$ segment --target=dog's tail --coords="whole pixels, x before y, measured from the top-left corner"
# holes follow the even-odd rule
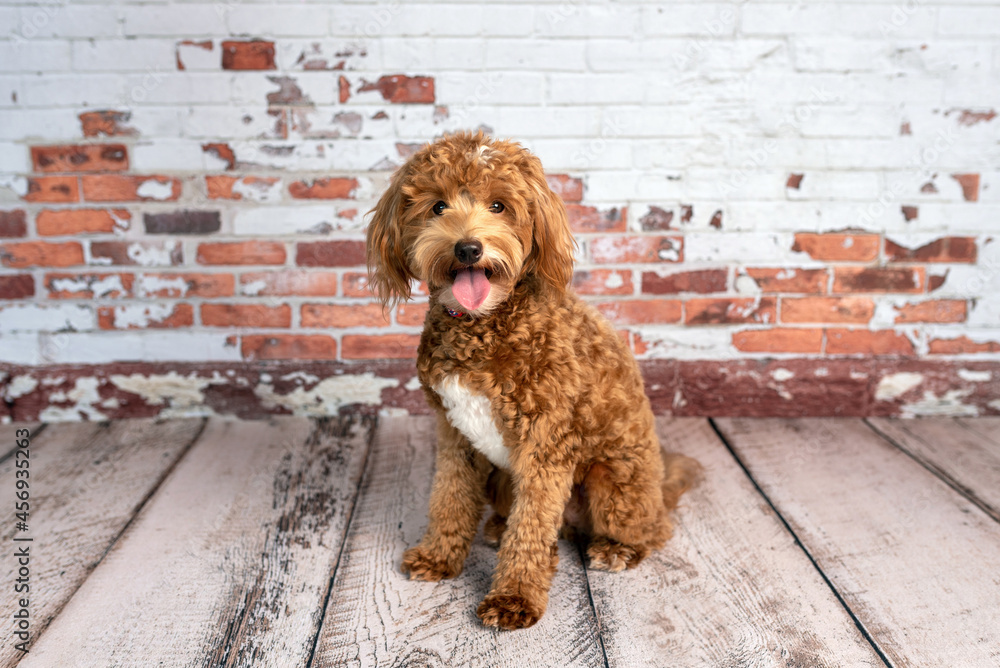
[[[665,506],[669,510],[676,507],[682,494],[696,485],[701,479],[703,475],[703,469],[700,463],[690,457],[677,453],[671,453],[661,450],[664,467],[664,476],[661,489]]]

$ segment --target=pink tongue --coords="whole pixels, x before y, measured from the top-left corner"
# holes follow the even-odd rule
[[[454,281],[452,288],[452,292],[457,301],[465,308],[471,311],[479,308],[489,295],[491,284],[485,275],[485,271],[480,268],[469,268],[460,271]]]

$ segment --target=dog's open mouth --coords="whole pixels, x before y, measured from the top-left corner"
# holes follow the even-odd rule
[[[489,268],[480,267],[467,267],[459,269],[453,271],[452,294],[461,306],[469,311],[477,310],[486,300],[492,288],[489,280],[493,273]]]

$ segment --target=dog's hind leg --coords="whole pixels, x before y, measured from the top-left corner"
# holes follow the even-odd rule
[[[513,500],[513,493],[512,482],[509,474],[499,468],[494,468],[489,476],[486,487],[487,497],[494,511],[485,524],[483,530],[485,543],[495,548],[499,546],[504,532],[507,527],[507,518],[509,517]]]

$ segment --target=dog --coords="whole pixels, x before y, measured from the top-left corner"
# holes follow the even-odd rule
[[[697,478],[699,467],[693,459],[661,451],[637,362],[612,325],[571,291],[575,246],[564,204],[548,185],[539,159],[517,143],[492,139],[480,133],[461,132],[445,136],[417,150],[397,171],[374,209],[366,234],[369,285],[385,309],[410,298],[414,281],[425,283],[430,303],[418,349],[417,371],[426,399],[437,415],[438,442],[427,529],[419,544],[404,551],[401,568],[412,579],[435,581],[460,574],[488,501],[494,510],[483,529],[486,542],[499,548],[492,588],[475,611],[483,624],[504,629],[530,628],[544,613],[557,561],[557,540],[563,525],[586,540],[590,568],[616,571],[634,567],[653,550],[661,548],[673,533],[669,512]]]

